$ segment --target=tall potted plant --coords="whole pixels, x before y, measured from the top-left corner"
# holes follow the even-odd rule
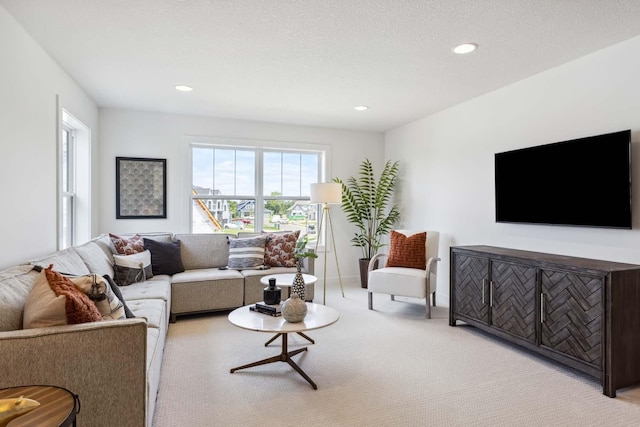
[[[366,158],[360,165],[358,177],[349,177],[345,182],[338,178],[333,178],[334,182],[341,184],[342,188],[342,208],[346,215],[349,222],[356,225],[357,229],[354,236],[351,240],[353,246],[360,247],[362,251],[362,258],[360,258],[360,270],[361,284],[362,288],[367,288],[367,272],[369,261],[383,245],[381,238],[389,233],[393,225],[398,220],[400,212],[396,204],[389,208],[398,176],[398,161],[393,162],[387,161],[379,177],[376,178],[371,162]]]

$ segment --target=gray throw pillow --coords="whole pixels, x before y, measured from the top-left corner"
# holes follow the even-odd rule
[[[266,236],[257,236],[259,237],[243,238],[229,238],[229,253],[228,268],[240,270],[247,269],[264,269],[264,263],[265,248],[266,240]]]
[[[118,286],[114,281],[109,275],[104,275],[103,277],[109,285],[112,291],[117,297],[119,299],[123,306],[126,318],[134,318],[136,317],[131,311],[127,305]]]
[[[144,238],[144,245],[145,249],[149,250],[151,254],[152,275],[160,275],[162,274],[171,275],[185,271],[181,257],[181,250],[180,241],[170,242],[162,242],[150,239]]]

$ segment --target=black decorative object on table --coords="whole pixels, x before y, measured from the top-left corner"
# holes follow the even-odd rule
[[[269,281],[269,286],[264,288],[263,295],[264,302],[268,305],[273,305],[281,303],[281,289],[276,286],[276,279],[272,277]]]

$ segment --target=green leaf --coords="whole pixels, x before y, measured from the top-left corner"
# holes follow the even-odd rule
[[[382,246],[381,240],[384,235],[388,234],[401,215],[396,205],[389,207],[393,195],[399,172],[399,162],[387,161],[380,175],[377,179],[371,162],[367,158],[359,165],[357,177],[350,177],[345,181],[335,177],[333,181],[342,185],[342,207],[348,221],[356,226],[357,230],[351,240],[353,246],[362,248],[363,258],[372,258]]]

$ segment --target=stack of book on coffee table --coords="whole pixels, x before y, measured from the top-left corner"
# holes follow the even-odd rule
[[[273,305],[268,305],[263,302],[254,304],[254,306],[250,306],[250,310],[253,311],[273,316],[282,316],[281,308],[281,304]]]

